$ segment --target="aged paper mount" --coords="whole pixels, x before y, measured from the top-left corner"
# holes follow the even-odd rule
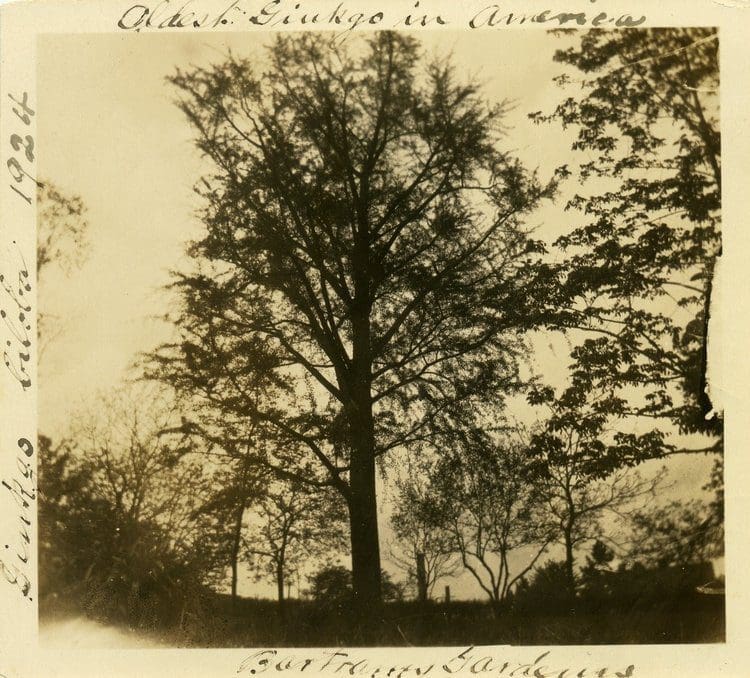
[[[750,209],[747,187],[750,170],[750,73],[748,45],[750,3],[740,0],[641,1],[517,0],[508,3],[392,0],[377,2],[213,0],[118,2],[35,0],[0,5],[0,145],[4,178],[0,184],[0,307],[4,365],[0,365],[0,517],[2,576],[0,580],[0,677],[107,676],[360,675],[410,678],[417,675],[554,676],[745,676],[750,674],[748,587],[750,483],[750,418],[747,414],[750,403],[750,294],[750,230],[744,226]],[[394,29],[418,35],[467,34],[501,42],[561,26],[574,29],[684,26],[717,27],[720,35],[721,131],[724,160],[721,210],[723,255],[713,294],[709,346],[709,384],[712,402],[724,411],[726,434],[726,642],[713,644],[545,646],[349,648],[241,648],[208,650],[171,648],[91,649],[80,643],[54,647],[40,643],[38,630],[37,413],[45,401],[38,382],[36,180],[49,166],[45,158],[55,156],[54,122],[46,118],[45,102],[51,92],[39,89],[51,64],[40,59],[41,45],[52,36],[68,41],[83,54],[95,42],[100,50],[105,35],[117,42],[125,60],[159,59],[160,41],[189,66],[192,54],[188,36],[225,36],[232,48],[257,45],[269,32],[325,30],[342,40],[374,30]],[[95,129],[110,129],[112,124],[91,116],[71,85],[64,126],[78,117],[98,147],[83,154],[93,178],[101,168],[100,193],[116,202],[119,184],[103,166],[117,162],[122,175],[143,171],[139,157],[116,157]],[[126,133],[147,136],[155,154],[168,153],[147,118]],[[113,338],[95,324],[85,326],[94,333],[77,337],[79,352],[83,341],[103,346]],[[534,55],[527,50],[512,67],[516,72],[534,64]],[[75,83],[77,59],[68,69],[57,64],[55,72]],[[123,98],[138,101],[141,93],[131,78]],[[132,204],[120,208],[139,220],[148,216]],[[116,68],[101,88],[116,89],[119,75]],[[144,183],[158,194],[163,177],[153,176]],[[164,244],[157,239],[142,244],[144,255]],[[64,97],[65,84],[55,83],[55,97]],[[82,379],[96,378],[91,364]],[[120,110],[109,111],[116,122]]]

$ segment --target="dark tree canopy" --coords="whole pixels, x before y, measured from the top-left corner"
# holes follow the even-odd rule
[[[551,191],[500,148],[503,107],[485,103],[476,84],[463,84],[448,62],[424,63],[414,38],[382,31],[363,41],[334,46],[316,34],[277,38],[269,50],[267,71],[234,56],[214,67],[177,73],[171,80],[182,95],[180,106],[196,130],[198,148],[213,164],[197,188],[205,201],[205,235],[189,249],[199,266],[195,273],[179,275],[176,284],[182,300],[175,317],[182,339],[158,352],[156,374],[208,404],[223,422],[259,421],[279,443],[264,461],[306,483],[333,485],[347,499],[350,515],[355,599],[378,599],[380,569],[377,543],[375,460],[392,449],[421,439],[441,412],[472,401],[501,402],[504,392],[518,383],[517,358],[523,351],[522,335],[538,316],[545,281],[528,264],[542,247],[523,232],[522,217]]]

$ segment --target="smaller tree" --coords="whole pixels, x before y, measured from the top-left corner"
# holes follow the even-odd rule
[[[607,397],[596,398],[572,386],[556,399],[551,388],[533,388],[528,397],[531,404],[547,403],[551,413],[541,430],[531,436],[530,450],[533,473],[537,477],[547,519],[555,528],[557,540],[564,546],[567,588],[570,595],[576,594],[575,551],[587,543],[603,537],[601,522],[604,515],[635,508],[636,503],[653,495],[663,479],[664,470],[649,478],[643,478],[631,467],[642,459],[660,456],[664,444],[660,435],[655,432],[638,435],[608,430],[610,401]]]
[[[586,558],[586,563],[581,569],[581,575],[580,579],[582,595],[590,600],[599,601],[605,600],[610,597],[613,577],[617,575],[612,571],[612,564],[615,558],[615,552],[604,542],[597,539],[593,544],[590,553]]]
[[[460,453],[444,457],[437,465],[432,480],[432,491],[441,520],[451,534],[453,550],[459,554],[462,564],[473,576],[498,611],[514,587],[534,566],[554,538],[549,526],[545,523],[536,486],[523,447],[508,439],[496,440],[482,430],[475,429],[461,437]],[[524,563],[512,571],[510,555],[523,559],[522,552],[525,556]]]
[[[702,489],[714,493],[708,504],[708,520],[706,526],[710,537],[710,541],[713,545],[713,552],[715,557],[723,555],[724,551],[725,530],[724,525],[724,471],[723,456],[719,456],[714,462],[710,479]]]
[[[347,605],[351,602],[352,590],[351,573],[346,567],[339,565],[326,565],[309,577],[310,588],[308,592],[314,601],[326,605]]]
[[[125,531],[127,525],[145,521],[152,521],[162,526],[172,542],[183,543],[195,538],[193,519],[207,489],[201,455],[197,449],[168,445],[162,434],[178,416],[164,393],[146,388],[127,388],[99,397],[96,408],[81,414],[70,429],[82,462],[92,469],[93,488],[114,507]]]
[[[266,490],[251,510],[248,531],[245,537],[245,551],[259,578],[271,577],[276,583],[280,617],[283,622],[285,615],[285,582],[302,567],[305,560],[328,557],[342,548],[345,542],[345,512],[331,491],[319,490],[312,492],[301,484],[271,479]]]
[[[420,576],[418,572],[419,560],[423,559],[424,575],[424,592],[418,591],[419,597],[424,593],[429,599],[438,580],[454,575],[459,567],[453,547],[452,533],[442,522],[438,513],[426,479],[428,471],[411,469],[408,477],[397,481],[396,485],[398,493],[395,500],[395,507],[391,517],[391,522],[396,538],[396,542],[391,550],[391,557],[394,563],[406,573],[408,584],[418,589]]]
[[[242,556],[244,518],[250,507],[262,497],[268,479],[266,473],[252,464],[252,460],[244,456],[230,442],[225,449],[216,450],[211,456],[219,461],[218,467],[214,470],[212,480],[212,492],[207,502],[199,508],[199,513],[209,516],[211,524],[208,535],[219,561],[229,565],[231,576],[231,597],[234,604],[236,602],[239,577],[239,567]]]
[[[722,538],[718,540],[710,508],[705,502],[696,499],[688,501],[674,501],[634,513],[632,517],[633,532],[627,560],[631,562],[639,562],[648,567],[683,567],[687,565],[706,563],[721,553]]]
[[[570,610],[570,598],[568,594],[567,570],[565,561],[552,560],[533,570],[529,581],[524,578],[519,584],[513,595],[513,604],[516,609],[533,614],[557,613]]]
[[[352,575],[350,570],[340,565],[327,565],[316,571],[309,579],[310,587],[308,592],[314,601],[325,608],[336,608],[340,611],[346,610],[351,606],[353,593],[352,586]],[[387,571],[381,570],[381,576],[383,583],[383,594],[384,602],[395,602],[403,600],[403,589],[401,585],[393,580]]]

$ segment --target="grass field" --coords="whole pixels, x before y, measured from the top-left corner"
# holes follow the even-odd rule
[[[422,645],[536,645],[706,643],[723,642],[725,637],[724,598],[695,593],[661,600],[637,600],[604,607],[578,603],[575,609],[519,611],[510,609],[495,615],[488,604],[480,601],[454,601],[450,603],[430,603],[424,606],[412,601],[385,604],[381,620],[376,620],[378,638],[374,644],[387,646]],[[276,601],[240,598],[233,604],[228,596],[216,595],[206,601],[200,614],[186,614],[179,625],[165,626],[97,618],[96,610],[88,611],[91,618],[111,624],[130,634],[135,632],[148,641],[168,646],[196,647],[339,646],[352,645],[352,622],[345,608],[325,607],[308,600],[290,600],[286,602],[285,624],[281,622]],[[60,620],[79,612],[59,601],[40,607],[40,622]]]

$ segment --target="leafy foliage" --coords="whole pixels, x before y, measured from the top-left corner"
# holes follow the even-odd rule
[[[513,606],[516,610],[527,611],[536,611],[542,609],[546,611],[569,612],[572,605],[572,599],[569,584],[567,566],[565,561],[551,560],[534,570],[530,580],[522,579],[512,597]]]
[[[45,590],[83,587],[93,607],[109,596],[129,620],[143,621],[152,603],[174,613],[232,566],[235,612],[238,559],[247,558],[260,578],[274,577],[282,603],[286,579],[343,548],[344,509],[348,510],[352,568],[324,565],[310,580],[312,625],[326,612],[357,643],[362,618],[382,619],[381,598],[401,610],[403,590],[380,568],[375,464],[388,476],[395,449],[418,461],[400,481],[392,525],[401,544],[400,562],[413,582],[417,555],[424,555],[429,589],[459,561],[487,595],[494,613],[511,600],[521,612],[548,607],[566,615],[573,600],[637,600],[640,590],[657,599],[666,585],[687,595],[723,542],[723,479],[720,459],[707,487],[716,493],[711,502],[676,503],[633,513],[636,545],[616,570],[601,519],[607,511],[621,515],[657,489],[659,475],[644,481],[632,467],[682,451],[669,436],[677,430],[710,438],[700,452],[722,450],[722,422],[705,393],[706,337],[713,275],[720,252],[721,183],[715,30],[690,28],[576,33],[576,44],[556,55],[582,79],[560,78],[579,90],[538,122],[556,120],[579,133],[573,145],[579,156],[546,184],[503,148],[505,104],[487,103],[478,84],[461,80],[448,60],[426,62],[414,38],[388,31],[334,45],[311,33],[277,38],[262,65],[231,56],[216,66],[178,71],[170,78],[208,167],[195,189],[203,201],[203,234],[189,246],[190,269],[174,273],[176,339],[146,358],[146,375],[176,388],[184,418],[156,406],[107,400],[59,446],[40,438],[42,579]],[[38,270],[78,263],[85,246],[85,208],[47,183],[41,191]],[[558,392],[527,377],[532,329],[564,330],[574,344],[569,382]],[[524,221],[574,171],[583,187],[565,206],[575,226],[549,247],[531,238]],[[505,399],[524,391],[530,407],[547,406],[550,414],[533,435],[511,440]],[[565,545],[565,560],[536,567],[555,541]],[[573,557],[593,541],[592,554],[577,576]]]
[[[707,562],[711,558],[723,553],[723,528],[717,526],[706,504],[698,499],[689,501],[674,501],[664,505],[656,506],[647,511],[640,511],[633,516],[634,535],[629,560],[659,567],[682,566]]]
[[[353,593],[351,571],[342,565],[327,565],[316,572],[309,578],[310,584],[309,594],[317,603],[325,608],[337,607],[341,610],[347,609],[351,605]],[[403,600],[403,588],[397,583],[393,582],[389,574],[383,569],[381,576],[383,583],[383,597],[385,602],[394,602]]]
[[[550,116],[531,115],[537,121],[556,119],[579,132],[572,149],[586,153],[588,159],[580,164],[579,177],[590,190],[573,198],[567,204],[584,222],[554,244],[570,254],[560,273],[570,303],[563,324],[596,335],[585,339],[574,351],[574,382],[583,390],[597,388],[615,393],[634,388],[637,395],[616,402],[617,413],[668,418],[684,431],[721,435],[720,417],[705,418],[711,409],[705,391],[706,341],[712,277],[720,246],[719,220],[721,177],[718,119],[718,70],[716,30],[700,28],[673,28],[632,31],[587,31],[576,46],[558,51],[555,59],[574,68],[584,79],[561,76],[559,82],[584,93],[566,98]]]
[[[614,427],[612,413],[617,411],[618,399],[582,391],[576,386],[570,386],[557,398],[550,387],[533,387],[528,394],[529,404],[536,405],[546,404],[550,413],[543,425],[531,435],[529,450],[529,471],[537,478],[547,520],[555,527],[557,538],[564,547],[568,589],[572,593],[576,591],[575,552],[586,543],[599,539],[603,533],[601,521],[608,514],[615,515],[634,510],[654,496],[664,477],[665,469],[644,478],[632,468],[644,460],[662,456],[671,450],[660,431],[650,431],[643,434],[626,433]]]

